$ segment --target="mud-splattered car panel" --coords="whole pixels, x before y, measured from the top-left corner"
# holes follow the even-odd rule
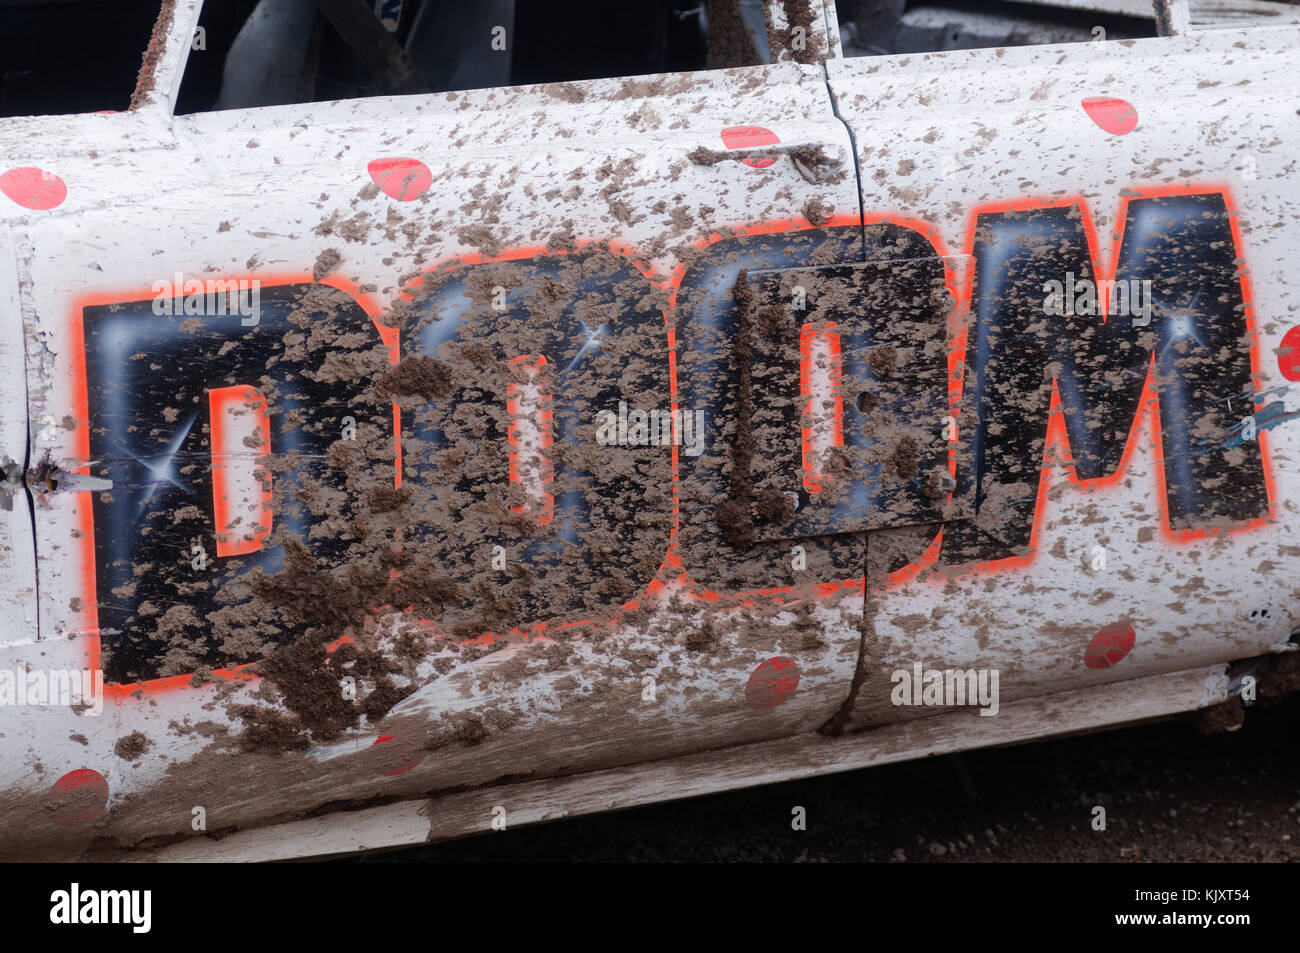
[[[24,387],[5,389],[0,441],[21,479],[1,560],[14,627],[0,643],[0,670],[104,673],[104,707],[9,705],[0,734],[0,848],[8,856],[66,857],[185,840],[200,806],[209,831],[225,832],[439,792],[560,777],[789,738],[816,739],[942,711],[897,700],[899,670],[996,671],[1004,702],[1263,655],[1294,626],[1297,361],[1295,103],[1265,79],[1295,71],[1300,31],[1234,31],[1132,42],[819,61],[838,43],[819,4],[782,3],[766,38],[774,51],[811,32],[815,49],[748,68],[171,116],[193,2],[167,7],[146,66],[160,70],[132,113],[0,121],[0,155],[36,175],[0,214],[0,361]],[[1166,69],[1183,77],[1174,93],[1150,79]]]

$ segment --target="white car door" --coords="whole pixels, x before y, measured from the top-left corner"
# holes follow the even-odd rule
[[[931,713],[952,700],[929,696],[930,672],[999,673],[1002,701],[1263,654],[1285,642],[1297,623],[1296,459],[1300,449],[1295,256],[1300,240],[1294,97],[1282,81],[1300,66],[1300,33],[1289,27],[1214,31],[1149,39],[834,59],[827,66],[838,112],[854,130],[870,258],[873,228],[901,221],[940,255],[960,252],[974,259],[957,301],[964,330],[953,357],[969,408],[960,429],[973,448],[969,466],[958,469],[959,490],[975,494],[976,519],[932,527],[870,579],[872,627],[847,726],[862,726]]]
[[[825,317],[799,318],[818,299],[787,301],[789,271],[862,261],[861,228],[848,132],[833,110],[821,66],[786,62],[740,69],[172,115],[200,4],[183,0],[164,21],[138,108],[122,115],[39,118],[20,128],[76,144],[31,161],[66,183],[66,199],[15,224],[32,417],[31,456],[51,479],[34,504],[42,644],[56,645],[65,666],[104,672],[108,731],[75,731],[45,715],[5,734],[4,787],[16,805],[0,824],[8,848],[48,853],[255,825],[333,804],[633,763],[723,745],[816,730],[840,709],[857,665],[862,617],[861,535],[736,546],[725,536],[737,442],[736,291],[744,273],[802,328],[793,345],[810,364],[833,365]],[[811,405],[824,374],[785,379],[773,405],[798,400],[813,454],[833,445],[834,420]],[[36,658],[29,646],[9,646],[17,665]],[[86,803],[56,810],[74,786]]]

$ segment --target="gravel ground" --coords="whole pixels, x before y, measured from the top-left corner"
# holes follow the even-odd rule
[[[1300,711],[1299,698],[1267,710],[1251,709],[1244,727],[1234,733],[1204,736],[1187,719],[1012,748],[984,750],[705,797],[612,814],[485,834],[451,843],[367,856],[361,861],[781,861],[786,862],[1117,861],[1300,861],[1300,761],[1294,754]],[[806,809],[807,830],[791,830],[792,809]],[[1093,808],[1106,808],[1106,830],[1093,830]]]

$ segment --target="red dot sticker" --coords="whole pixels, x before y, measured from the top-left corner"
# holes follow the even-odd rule
[[[1132,131],[1138,125],[1138,113],[1134,106],[1123,99],[1108,97],[1092,97],[1083,99],[1081,105],[1092,120],[1103,130],[1114,135],[1124,135]]]
[[[778,144],[780,140],[775,133],[763,127],[747,125],[728,127],[722,130],[721,137],[727,149],[743,149]],[[743,159],[744,164],[757,168],[765,168],[774,164],[776,160],[772,158]]]
[[[406,202],[413,201],[430,188],[433,180],[432,173],[426,165],[418,160],[406,158],[384,158],[371,161],[368,165],[368,172],[373,181],[383,192],[396,200]]]
[[[1134,628],[1128,622],[1117,622],[1105,627],[1094,636],[1085,653],[1085,665],[1090,669],[1103,669],[1114,665],[1124,658],[1134,647],[1136,638]]]
[[[1300,325],[1289,330],[1284,337],[1278,350],[1278,364],[1280,372],[1284,378],[1290,381],[1300,381]]]
[[[33,167],[14,168],[0,174],[0,192],[17,204],[30,209],[43,211],[57,207],[64,201],[67,195],[66,185],[60,177],[48,171]]]
[[[788,700],[794,693],[798,686],[800,675],[797,665],[793,660],[785,657],[774,657],[760,664],[751,675],[746,686],[746,702],[758,711],[774,708]]]
[[[108,798],[108,783],[99,772],[86,768],[82,768],[70,772],[58,779],[50,789],[49,796],[55,807],[55,822],[62,826],[73,826],[94,819],[105,809]]]

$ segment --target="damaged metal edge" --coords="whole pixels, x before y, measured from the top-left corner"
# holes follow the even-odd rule
[[[195,31],[203,5],[203,0],[163,0],[145,53],[130,107],[132,111],[140,110],[160,113],[170,119],[178,98]]]
[[[842,772],[962,750],[1038,740],[1193,711],[1223,701],[1227,666],[1216,665],[1015,701],[1004,706],[1004,717],[985,720],[972,711],[953,711],[835,739],[803,735],[565,778],[500,785],[231,833],[217,840],[205,836],[160,848],[91,855],[90,859],[125,859],[144,862],[258,862],[325,857],[429,843],[491,830],[494,814],[504,810],[508,826],[518,826],[670,800],[677,800],[749,786]]]

